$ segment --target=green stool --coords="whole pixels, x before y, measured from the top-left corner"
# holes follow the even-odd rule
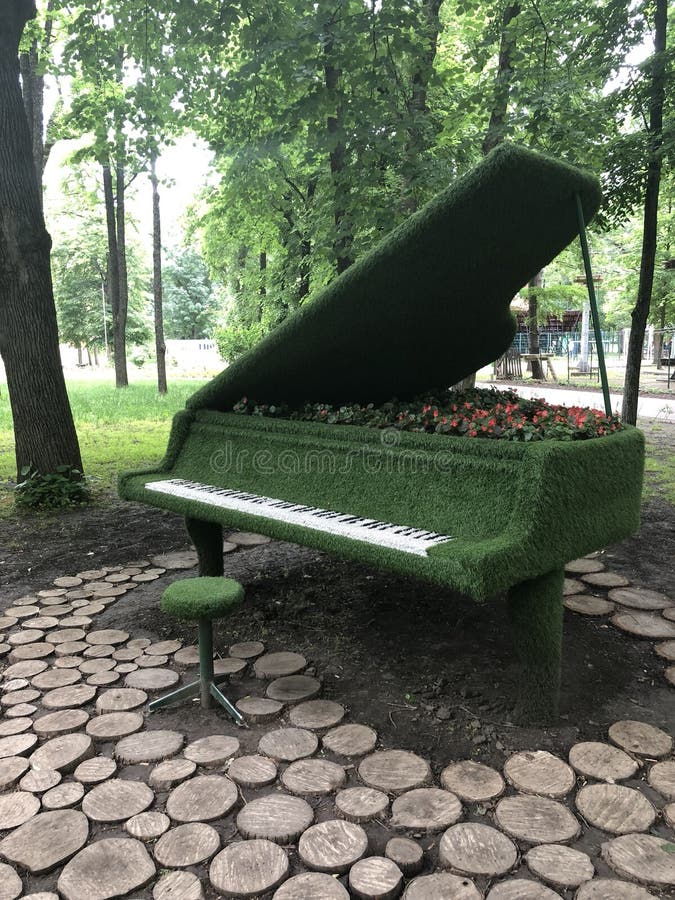
[[[178,618],[191,621],[197,620],[199,631],[199,652],[200,666],[199,679],[149,703],[149,710],[154,711],[174,702],[199,696],[202,708],[210,708],[212,696],[228,711],[238,725],[245,725],[244,718],[219,689],[218,684],[227,679],[227,674],[214,678],[213,655],[212,620],[225,617],[244,600],[244,590],[241,584],[234,580],[221,577],[193,577],[179,580],[171,584],[163,594],[161,606],[163,611]]]

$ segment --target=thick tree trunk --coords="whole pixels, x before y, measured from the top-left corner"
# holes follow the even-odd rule
[[[655,34],[649,114],[649,153],[644,206],[642,251],[636,304],[631,314],[632,322],[628,346],[622,408],[622,420],[628,424],[636,425],[640,375],[645,331],[651,302],[657,241],[658,203],[662,164],[662,142],[663,111],[665,92],[665,60],[668,0],[655,0]]]
[[[325,86],[327,90],[330,113],[327,117],[326,123],[329,151],[329,164],[334,194],[334,232],[333,247],[338,275],[349,267],[353,261],[352,252],[353,236],[352,225],[349,215],[350,187],[346,164],[346,147],[344,139],[344,100],[340,84],[342,72],[341,68],[335,64],[334,56],[335,44],[334,37],[335,19],[332,15],[327,22],[323,49]]]
[[[258,308],[258,321],[262,322],[264,311],[265,298],[267,293],[266,286],[267,252],[263,251],[260,251],[259,256],[259,273],[260,277],[259,292],[260,300]]]
[[[407,139],[404,147],[403,178],[403,207],[409,214],[417,210],[419,203],[417,185],[419,173],[419,162],[421,154],[427,149],[429,142],[426,130],[428,88],[432,76],[440,28],[440,9],[444,0],[425,0],[423,8],[426,30],[426,44],[413,73],[410,98],[407,105],[410,123],[407,128]]]
[[[126,253],[125,169],[119,155],[116,170],[116,208],[117,250],[119,281],[119,300],[117,322],[117,335],[115,335],[115,361],[116,387],[128,387],[128,379],[126,357],[126,330],[128,306],[128,283]]]
[[[20,54],[20,70],[24,104],[31,140],[32,154],[35,170],[37,174],[40,199],[42,204],[43,186],[42,181],[45,168],[52,145],[45,146],[44,135],[44,75],[41,68],[41,60],[47,53],[51,42],[53,26],[52,15],[54,0],[48,0],[45,23],[41,47],[39,47],[37,39],[33,40],[29,51]]]
[[[528,349],[530,354],[539,354],[538,300],[538,290],[543,286],[543,271],[541,271],[529,282],[528,301]],[[536,380],[543,380],[544,376],[543,367],[541,361],[536,359],[531,361],[532,378]]]
[[[508,104],[511,90],[513,74],[513,57],[516,44],[515,37],[510,27],[511,23],[521,12],[520,4],[516,2],[506,6],[503,13],[498,65],[493,93],[493,100],[488,128],[483,142],[482,149],[484,156],[505,140],[507,129]]]
[[[57,466],[65,465],[81,471],[82,463],[61,365],[50,265],[51,241],[45,227],[29,132],[19,82],[18,44],[26,22],[36,15],[35,3],[30,0],[4,0],[0,7],[0,351],[5,367],[14,426],[17,474],[29,466],[43,474],[53,473]]]
[[[152,188],[153,230],[153,285],[154,319],[158,390],[159,394],[167,394],[166,361],[166,347],[163,326],[163,307],[161,245],[161,230],[160,201],[158,179],[156,173],[156,153],[152,152],[150,163],[151,167],[150,176]]]

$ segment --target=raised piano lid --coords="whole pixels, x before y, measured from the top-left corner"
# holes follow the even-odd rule
[[[188,407],[227,411],[244,396],[259,402],[276,403],[385,401],[393,396],[409,398],[426,390],[452,384],[500,356],[509,345],[517,327],[508,307],[515,293],[577,236],[576,192],[581,196],[586,221],[590,220],[602,200],[598,181],[593,176],[515,145],[502,144],[472,170],[411,217],[256,346],[188,400]]]

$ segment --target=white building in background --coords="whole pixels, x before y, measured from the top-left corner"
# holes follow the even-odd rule
[[[220,356],[215,341],[207,339],[187,340],[175,340],[167,339],[166,344],[166,361],[167,371],[178,370],[188,374],[205,375],[215,374],[224,368],[225,364]]]

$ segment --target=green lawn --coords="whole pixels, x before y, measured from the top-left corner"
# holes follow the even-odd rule
[[[68,390],[77,430],[86,474],[93,477],[93,491],[108,489],[114,485],[118,471],[156,462],[164,455],[173,414],[184,406],[186,399],[206,382],[202,380],[188,379],[172,381],[167,396],[159,397],[154,381],[141,381],[119,390],[115,388],[111,375],[106,381],[83,377],[68,379]],[[0,485],[15,478],[15,471],[12,420],[6,386],[0,387]],[[6,494],[0,497],[0,505],[6,505],[9,499]]]

